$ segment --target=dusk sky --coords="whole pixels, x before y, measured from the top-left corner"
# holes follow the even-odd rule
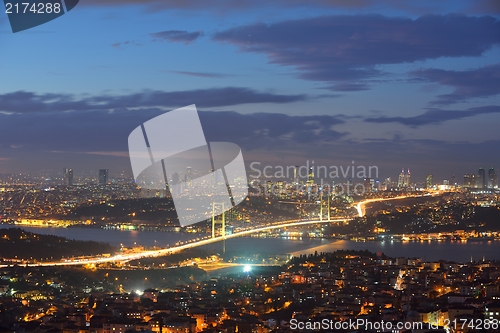
[[[460,181],[464,173],[476,173],[479,166],[500,168],[500,1],[407,1],[387,0],[374,2],[362,0],[237,0],[196,1],[192,0],[80,0],[78,6],[60,18],[40,26],[13,34],[4,10],[0,15],[0,173],[62,172],[64,167],[72,167],[76,173],[108,168],[111,176],[131,171],[127,147],[128,134],[137,126],[161,113],[192,104],[198,106],[207,141],[228,141],[240,145],[247,164],[255,161],[275,165],[304,165],[308,159],[322,165],[378,165],[380,179],[390,176],[395,179],[401,168],[410,168],[414,181],[423,181],[426,174],[433,173],[436,183],[455,174]]]

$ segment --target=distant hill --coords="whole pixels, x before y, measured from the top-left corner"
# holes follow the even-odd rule
[[[91,241],[86,241],[72,240],[57,236],[36,234],[19,228],[0,229],[0,258],[13,259],[11,258],[37,260],[42,261],[53,260],[75,256],[92,255],[107,253],[113,253],[119,249],[106,243]]]

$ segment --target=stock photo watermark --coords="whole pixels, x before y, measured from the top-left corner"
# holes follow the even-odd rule
[[[249,164],[250,172],[249,177],[250,183],[254,185],[258,193],[261,194],[261,187],[265,188],[264,193],[270,195],[279,195],[286,191],[292,190],[298,193],[333,195],[356,195],[360,196],[372,191],[377,190],[379,170],[378,166],[372,165],[367,166],[363,165],[357,165],[355,161],[351,161],[351,165],[317,165],[314,161],[308,161],[303,165],[266,165],[256,161]]]
[[[179,220],[181,226],[185,226],[206,220],[215,215],[221,214],[242,202],[248,195],[248,186],[245,166],[241,150],[237,145],[227,142],[207,142],[195,105],[191,105],[162,114],[149,120],[134,129],[129,135],[128,142],[130,160],[135,181],[147,192],[154,196],[157,191],[166,191],[167,186],[170,191]]]
[[[388,332],[401,332],[407,330],[437,330],[441,328],[437,323],[418,322],[408,321],[401,321],[397,322],[380,320],[381,321],[374,321],[363,318],[345,320],[343,321],[327,319],[302,321],[294,318],[289,321],[289,328],[293,331],[301,331],[305,330],[310,331],[320,331],[343,330],[356,330],[361,329],[369,331]]]

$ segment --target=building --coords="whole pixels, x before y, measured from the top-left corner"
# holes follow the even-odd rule
[[[487,187],[490,188],[497,188],[498,184],[498,181],[496,173],[494,168],[493,167],[488,170],[488,176]]]
[[[108,182],[108,169],[100,169],[99,172],[99,185],[106,185]]]
[[[398,188],[401,189],[405,188],[409,188],[411,183],[410,175],[410,171],[409,168],[406,174],[404,171],[404,167],[398,177]]]
[[[387,177],[385,180],[384,189],[387,190],[392,190],[392,182],[390,177]]]
[[[192,169],[191,167],[187,167],[186,176],[186,177],[185,181],[188,187],[191,187],[192,183]]]
[[[266,184],[266,192],[267,194],[271,194],[273,191],[273,182],[270,180],[268,180]]]
[[[293,185],[298,185],[299,183],[299,178],[298,174],[299,166],[295,166],[293,170]]]
[[[472,188],[476,187],[476,176],[473,174],[464,174],[463,185],[465,187]]]
[[[365,190],[366,193],[371,193],[373,188],[372,185],[372,179],[368,178],[365,178],[364,181],[364,185],[363,183]]]
[[[311,167],[309,168],[308,179],[308,184],[312,185],[313,183],[314,185],[314,171],[313,167]]]
[[[63,171],[63,185],[69,186],[73,186],[73,169],[71,168],[65,168]]]
[[[433,183],[433,176],[432,174],[428,174],[426,178],[426,188],[428,189],[432,188],[434,184]]]
[[[478,175],[476,179],[476,187],[479,188],[485,188],[486,186],[486,179],[485,170],[482,166],[478,171]]]
[[[499,301],[495,301],[485,306],[485,319],[494,320],[500,320],[500,303]]]
[[[399,173],[398,182],[398,188],[401,188],[405,187],[405,176],[404,169],[402,169],[400,175]]]
[[[405,187],[407,187],[407,188],[411,186],[410,172],[409,168],[405,177]]]

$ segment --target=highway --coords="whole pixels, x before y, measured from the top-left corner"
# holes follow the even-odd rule
[[[303,220],[292,220],[268,225],[261,227],[244,230],[229,235],[203,239],[172,247],[160,249],[150,250],[134,253],[118,254],[108,257],[91,257],[83,259],[63,259],[59,261],[28,263],[21,263],[13,261],[11,265],[5,264],[0,265],[1,268],[10,266],[16,263],[23,266],[33,267],[54,266],[73,266],[120,262],[125,262],[138,259],[158,257],[164,256],[184,250],[206,245],[218,242],[224,239],[228,239],[245,236],[260,232],[289,227],[294,227],[313,224],[343,222],[351,220],[353,218],[333,218],[335,219]],[[368,199],[360,202],[355,205],[359,217],[365,216],[365,205],[369,203],[401,199],[418,196],[399,196],[397,197]],[[427,193],[418,197],[432,195]]]
[[[366,204],[385,201],[396,200],[410,198],[415,198],[428,196],[432,196],[441,194],[441,192],[437,192],[433,193],[427,193],[420,195],[412,196],[406,195],[394,197],[386,198],[377,198],[364,200],[357,203],[355,207],[358,213],[358,217],[362,217],[365,216],[366,212],[365,208]]]

